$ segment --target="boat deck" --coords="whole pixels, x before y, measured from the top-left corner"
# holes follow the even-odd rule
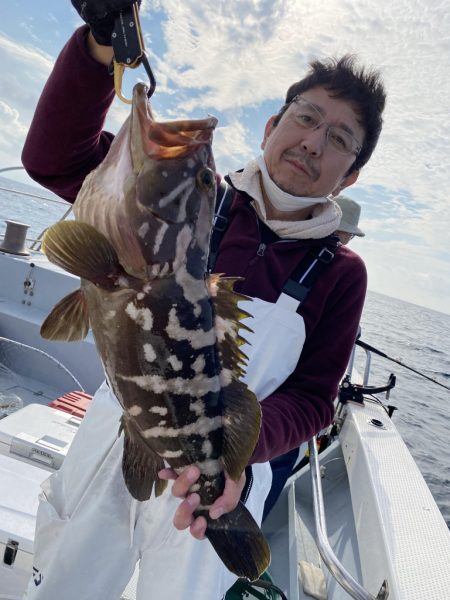
[[[315,540],[315,530],[310,472],[309,467],[305,467],[286,485],[278,502],[263,525],[263,530],[269,541],[272,552],[272,562],[269,570],[276,584],[282,589],[289,599],[310,600],[311,596],[306,594],[301,579],[300,560],[313,565],[320,570],[325,581],[329,599],[338,600],[347,600],[349,596],[330,575],[318,552]],[[343,454],[339,443],[335,443],[321,454],[320,458],[327,530],[330,543],[338,559],[357,581],[362,581],[360,564],[358,560],[359,552],[350,493]]]

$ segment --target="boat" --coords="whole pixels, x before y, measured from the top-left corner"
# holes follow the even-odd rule
[[[450,598],[450,532],[416,464],[395,425],[387,400],[395,381],[391,377],[386,385],[370,386],[370,352],[366,350],[367,360],[364,376],[358,380],[351,360],[338,397],[335,421],[329,429],[309,442],[307,452],[286,484],[275,506],[262,525],[271,548],[270,578],[280,593],[271,590],[271,598],[338,600],[353,598],[364,600],[440,600]],[[28,225],[10,220],[0,245],[0,600],[17,600],[22,597],[30,577],[40,577],[33,569],[34,529],[41,483],[62,464],[92,395],[103,379],[103,370],[90,332],[84,341],[69,344],[45,341],[39,334],[41,324],[56,302],[79,285],[78,279],[50,263],[41,251],[39,240],[26,240]],[[134,600],[137,570],[122,596],[123,600]],[[262,598],[261,589],[250,587],[245,597]]]

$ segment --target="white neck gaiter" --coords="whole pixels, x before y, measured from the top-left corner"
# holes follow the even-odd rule
[[[236,189],[246,193],[253,199],[252,203],[258,215],[265,224],[282,238],[291,239],[317,239],[325,237],[337,230],[342,214],[340,208],[333,200],[324,198],[302,198],[307,204],[299,204],[299,198],[287,194],[281,190],[272,182],[276,189],[282,194],[294,199],[295,204],[293,208],[288,209],[280,207],[268,192],[264,178],[264,188],[273,205],[282,210],[288,211],[297,210],[305,206],[311,206],[311,218],[304,220],[277,220],[267,219],[266,211],[261,186],[261,179],[263,173],[259,163],[259,159],[253,159],[246,166],[242,172],[229,173],[230,180]],[[260,156],[266,170],[264,159]]]
[[[314,198],[310,197],[301,197],[292,195],[279,188],[271,178],[268,172],[264,157],[263,155],[259,155],[256,160],[260,170],[264,186],[264,190],[268,197],[270,202],[274,208],[283,212],[290,212],[328,202],[327,198],[323,197]]]

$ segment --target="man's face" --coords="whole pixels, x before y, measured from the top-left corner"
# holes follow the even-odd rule
[[[356,154],[342,155],[326,140],[327,127],[326,123],[316,129],[308,129],[300,126],[297,121],[298,107],[294,101],[286,111],[277,125],[273,126],[274,116],[266,124],[264,139],[261,146],[264,150],[264,158],[271,178],[281,189],[295,196],[320,197],[338,193],[343,189],[356,181],[358,172],[345,176],[356,158]],[[364,128],[358,123],[356,111],[348,100],[333,98],[328,91],[321,87],[315,87],[303,93],[301,97],[314,105],[328,125],[340,126],[350,131],[361,147],[364,140]]]

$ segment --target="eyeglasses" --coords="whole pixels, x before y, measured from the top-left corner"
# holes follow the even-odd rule
[[[326,140],[332,148],[342,155],[346,155],[355,154],[357,157],[361,150],[361,146],[357,140],[347,131],[343,127],[328,124],[315,106],[300,96],[295,96],[291,102],[297,104],[298,110],[295,116],[296,121],[302,128],[314,130],[319,128],[323,125],[327,126],[326,135]]]

